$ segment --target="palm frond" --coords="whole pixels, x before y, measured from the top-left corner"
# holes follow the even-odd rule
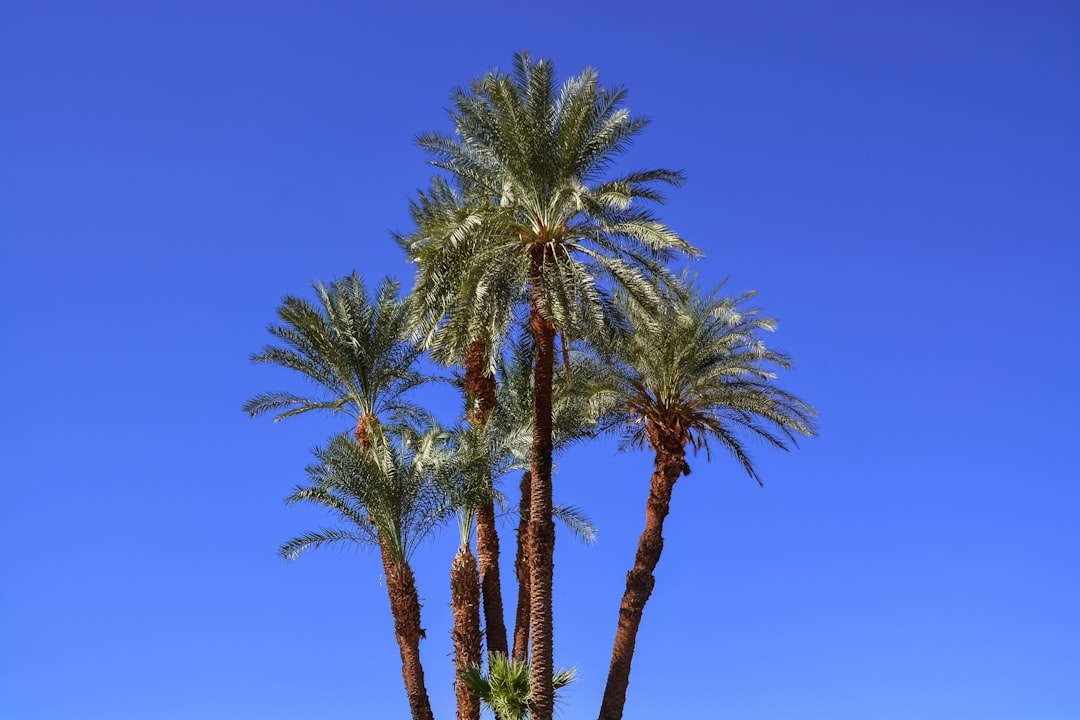
[[[553,507],[552,515],[570,529],[579,540],[587,545],[593,544],[597,537],[597,530],[595,525],[583,511],[575,506],[558,505]]]
[[[338,544],[350,545],[361,547],[372,544],[372,538],[364,534],[336,529],[323,528],[318,531],[305,533],[284,543],[278,550],[278,555],[287,561],[292,561],[305,552],[325,545]]]

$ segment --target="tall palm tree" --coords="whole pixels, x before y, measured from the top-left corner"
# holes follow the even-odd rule
[[[814,436],[816,412],[810,405],[775,385],[776,371],[792,367],[788,356],[766,347],[760,335],[775,328],[775,322],[744,306],[753,293],[735,298],[719,296],[719,288],[704,295],[691,282],[685,287],[668,287],[663,304],[649,309],[625,296],[621,304],[628,319],[628,329],[603,336],[597,344],[598,355],[607,374],[601,390],[625,408],[629,445],[651,449],[655,457],[646,509],[646,525],[640,537],[633,567],[628,573],[599,720],[618,720],[622,715],[636,639],[643,610],[655,584],[654,572],[664,546],[662,533],[676,479],[690,472],[686,449],[709,451],[711,440],[734,455],[748,475],[761,483],[741,434],[759,438],[771,446],[786,450],[801,436]]]
[[[408,504],[364,505],[372,488],[384,488],[391,498],[412,486],[393,488],[394,479],[414,478],[420,470],[416,439],[401,430],[403,421],[424,416],[408,399],[407,393],[427,380],[415,367],[421,351],[405,338],[409,314],[398,296],[398,284],[387,278],[370,298],[360,276],[353,274],[328,285],[316,284],[317,305],[293,296],[286,297],[277,311],[281,322],[270,326],[268,331],[280,342],[252,355],[253,363],[278,365],[296,371],[315,384],[317,395],[305,396],[289,392],[273,392],[252,397],[242,408],[252,416],[276,412],[275,421],[314,410],[349,416],[353,425],[351,447],[340,437],[331,442],[314,471],[314,482],[306,495],[294,495],[294,500],[309,499],[331,506],[354,524],[352,535],[307,535],[298,545],[286,546],[296,550],[331,542],[358,542],[371,527],[378,529],[373,538],[380,547],[402,660],[403,677],[414,719],[428,720],[432,717],[417,645],[422,636],[413,574],[408,565],[408,530],[415,517]],[[388,442],[383,432],[388,420],[397,434],[397,445]],[[430,439],[421,444],[430,450]]]
[[[682,174],[662,169],[634,172],[611,180],[607,176],[611,163],[648,124],[644,118],[632,118],[621,105],[626,92],[601,88],[592,69],[556,88],[552,64],[516,54],[512,74],[492,73],[455,94],[451,111],[457,135],[423,134],[417,141],[434,156],[433,164],[451,173],[470,211],[461,231],[436,240],[431,251],[441,258],[435,267],[451,267],[439,280],[451,296],[470,297],[497,296],[509,304],[525,299],[528,309],[527,327],[533,338],[535,388],[529,521],[532,649],[531,666],[537,720],[551,720],[553,709],[552,589],[554,533],[552,518],[552,389],[556,335],[579,337],[609,320],[608,286],[614,285],[643,302],[655,301],[655,276],[664,275],[663,263],[678,253],[693,255],[696,250],[652,216],[640,203],[662,199],[658,186],[680,184]]]
[[[372,545],[379,547],[411,715],[416,720],[433,720],[418,644],[425,635],[421,622],[421,608],[414,575],[409,560],[414,548],[442,522],[446,504],[432,480],[439,462],[440,432],[432,429],[422,433],[405,424],[390,425],[365,447],[346,435],[335,436],[325,448],[315,450],[317,462],[307,468],[310,484],[296,487],[286,503],[310,502],[329,508],[346,526],[321,529],[298,536],[283,545],[278,554],[290,561],[305,551],[329,544]]]
[[[456,293],[445,279],[447,273],[467,259],[469,250],[483,236],[470,223],[476,198],[471,204],[440,178],[435,178],[428,193],[421,192],[409,205],[415,229],[407,235],[395,235],[396,240],[420,269],[410,300],[414,333],[437,361],[465,369],[462,387],[466,403],[465,419],[472,428],[483,429],[496,406],[496,385],[493,369],[503,337],[512,321],[514,303],[493,294],[465,297]],[[487,480],[489,498],[475,508],[480,583],[489,651],[507,653],[508,645],[503,606],[499,559],[500,551],[494,502],[494,477]]]

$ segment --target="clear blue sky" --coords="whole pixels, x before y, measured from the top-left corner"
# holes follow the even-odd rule
[[[707,254],[698,268],[705,280],[758,291],[761,306],[782,320],[774,341],[799,363],[783,383],[820,408],[822,435],[792,454],[756,453],[767,486],[760,490],[728,457],[700,458],[676,489],[657,586],[643,621],[626,720],[1058,720],[1080,717],[1080,492],[1076,468],[1080,201],[1080,10],[1070,2],[805,2],[460,4],[456,3],[6,1],[0,8],[0,296],[4,308],[0,453],[0,717],[12,720],[177,720],[402,718],[408,715],[379,565],[372,554],[317,552],[286,566],[274,553],[280,542],[325,520],[318,511],[283,506],[314,445],[338,427],[332,420],[250,421],[238,408],[253,393],[289,386],[288,374],[248,365],[282,296],[357,269],[370,280],[411,274],[387,232],[408,229],[406,201],[431,173],[411,140],[418,131],[445,128],[449,92],[526,49],[554,61],[563,78],[593,65],[605,83],[627,85],[631,111],[654,119],[627,164],[684,168],[689,178],[660,214]],[[588,549],[562,535],[556,556],[556,663],[580,668],[562,718],[596,717],[622,585],[642,519],[650,457],[618,454],[609,442],[564,457],[556,475],[556,500],[583,506],[599,526],[600,542]],[[422,644],[436,715],[452,718],[447,571],[456,538],[450,528],[415,557],[429,638]]]

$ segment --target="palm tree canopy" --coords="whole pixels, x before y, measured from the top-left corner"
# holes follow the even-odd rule
[[[416,231],[398,239],[419,268],[414,293],[418,324],[431,342],[450,344],[458,354],[472,340],[498,337],[512,320],[506,309],[525,299],[528,285],[537,285],[538,310],[563,332],[581,338],[589,327],[600,326],[611,317],[607,288],[617,287],[644,302],[655,299],[655,277],[667,276],[664,263],[679,254],[696,256],[696,249],[655,218],[643,203],[663,201],[660,186],[681,184],[682,173],[663,169],[635,171],[613,178],[607,177],[615,160],[649,123],[644,117],[632,117],[622,106],[626,90],[602,88],[591,68],[557,88],[552,64],[516,54],[512,74],[492,73],[453,94],[451,114],[456,134],[424,133],[417,140],[431,154],[434,165],[451,173],[452,183],[439,178],[411,206]]]
[[[410,235],[394,234],[395,239],[417,268],[415,284],[409,299],[413,333],[423,347],[431,351],[433,359],[446,365],[463,365],[470,346],[476,342],[484,343],[487,354],[485,365],[489,373],[493,371],[504,338],[515,319],[514,310],[524,299],[525,277],[521,263],[503,262],[477,273],[472,265],[488,255],[492,245],[502,241],[506,230],[492,221],[492,214],[482,198],[467,200],[443,178],[435,177],[427,193],[421,192],[409,205],[415,229]]]
[[[308,484],[296,487],[286,499],[287,504],[310,502],[326,507],[344,523],[343,528],[326,528],[299,536],[283,545],[278,553],[289,561],[306,551],[327,544],[379,545],[380,538],[395,562],[407,561],[418,544],[432,533],[446,519],[448,504],[435,479],[447,461],[444,433],[436,426],[420,430],[406,424],[386,425],[376,440],[365,448],[346,434],[335,436],[326,446],[313,450],[316,462],[307,467]]]
[[[720,287],[703,294],[691,280],[682,285],[668,285],[664,292],[664,304],[648,308],[623,295],[618,303],[627,320],[628,329],[611,331],[597,340],[597,354],[606,377],[597,385],[609,406],[616,400],[624,407],[626,438],[628,445],[657,447],[662,442],[709,452],[709,440],[716,440],[733,454],[752,478],[761,482],[739,432],[743,430],[782,450],[796,444],[797,436],[815,436],[815,408],[775,385],[778,371],[792,368],[790,357],[766,346],[761,334],[775,330],[776,321],[745,305],[756,293],[735,297],[720,296]]]
[[[253,416],[276,411],[275,421],[314,410],[344,413],[358,423],[391,419],[417,419],[421,414],[406,398],[407,392],[427,380],[415,367],[421,351],[406,338],[408,315],[403,302],[398,299],[399,284],[387,277],[370,298],[361,278],[355,273],[328,285],[314,284],[318,304],[292,296],[286,297],[277,311],[281,323],[269,325],[269,332],[280,341],[280,345],[268,345],[250,357],[253,363],[279,365],[296,371],[307,377],[319,391],[318,396],[303,396],[286,392],[273,392],[251,398],[242,408]]]

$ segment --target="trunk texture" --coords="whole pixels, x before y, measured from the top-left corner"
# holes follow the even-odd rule
[[[659,437],[652,437],[652,443],[656,452],[649,496],[647,501],[645,528],[640,537],[633,567],[626,575],[626,588],[621,602],[610,667],[598,720],[620,720],[623,713],[637,634],[645,604],[650,596],[655,583],[654,571],[660,558],[664,543],[662,535],[663,523],[669,512],[672,491],[678,477],[688,470],[685,460],[685,448],[676,441],[668,440],[664,443]]]
[[[508,654],[507,635],[502,597],[499,564],[500,547],[495,522],[494,502],[489,502],[484,506],[478,509],[476,514],[477,526],[477,551],[485,621],[488,651]]]
[[[485,425],[490,413],[496,406],[496,382],[494,376],[487,371],[487,344],[481,341],[475,341],[468,346],[466,355],[464,389],[468,405],[465,416],[471,425],[478,427]]]
[[[533,695],[532,720],[552,720],[554,707],[553,676],[553,615],[552,606],[554,531],[552,515],[552,432],[553,428],[552,397],[555,328],[552,323],[541,315],[539,275],[543,259],[543,247],[533,254],[530,275],[531,286],[530,331],[534,340],[534,399],[529,530],[530,610],[531,657],[530,676]]]
[[[480,720],[480,702],[468,692],[459,675],[468,667],[481,664],[482,646],[482,636],[480,628],[480,588],[476,560],[467,544],[460,548],[451,565],[451,605],[453,616],[453,627],[452,634],[456,675],[455,688],[457,700],[457,720]]]
[[[508,654],[507,633],[503,608],[499,562],[500,551],[493,500],[476,511],[477,537],[477,551],[487,639],[488,651]],[[496,406],[496,382],[494,376],[487,371],[487,345],[480,340],[470,344],[467,351],[464,382],[467,405],[467,420],[475,427],[483,427]]]
[[[523,473],[520,486],[519,523],[517,534],[517,545],[514,568],[518,584],[518,590],[513,647],[513,661],[524,662],[528,659],[530,588],[528,541],[528,533],[529,507],[531,491],[531,473],[527,471]]]
[[[384,542],[380,546],[391,610],[394,619],[395,633],[402,661],[402,673],[411,713],[413,720],[434,720],[425,684],[418,643],[426,635],[421,625],[420,605],[413,573],[408,563],[394,561]]]

